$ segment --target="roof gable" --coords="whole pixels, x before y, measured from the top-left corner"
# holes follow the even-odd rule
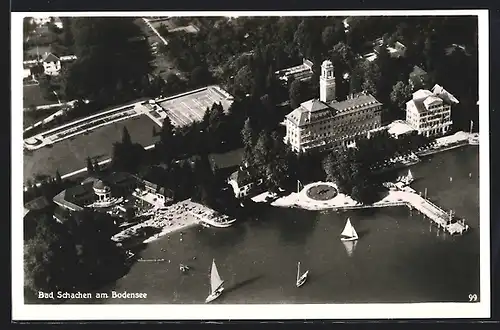
[[[45,62],[55,62],[59,61],[59,58],[53,54],[52,53],[48,53],[43,57],[42,61]]]
[[[428,107],[435,105],[444,103],[443,102],[443,100],[438,97],[434,96],[430,96],[423,100],[423,104],[424,104],[426,108],[430,108]]]

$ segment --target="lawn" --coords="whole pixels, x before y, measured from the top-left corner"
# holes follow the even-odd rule
[[[82,134],[72,138],[64,140],[55,144],[51,147],[44,147],[24,155],[24,162],[23,166],[24,172],[24,181],[33,177],[38,174],[54,175],[57,169],[63,175],[82,168],[86,167],[86,159],[88,156],[99,161],[104,160],[109,158],[112,152],[113,143],[120,140],[122,135],[123,127],[126,126],[131,136],[132,141],[147,146],[157,141],[152,137],[152,132],[154,125],[158,131],[158,126],[150,119],[144,115],[136,117],[115,123],[96,129],[87,135]]]
[[[33,110],[24,110],[23,113],[23,129],[24,129],[40,121],[58,111],[59,111],[59,108],[51,108],[53,109]]]
[[[57,103],[57,101],[49,100],[45,99],[39,85],[26,85],[24,86],[23,87],[23,108],[28,108],[34,106],[39,106],[44,105],[53,104]]]
[[[32,47],[28,49],[24,50],[25,51],[27,55],[35,57],[37,56],[37,54],[41,57],[43,57],[45,53],[51,52],[51,47],[49,46],[39,46],[37,51],[37,47]]]
[[[312,187],[308,189],[306,193],[308,197],[315,200],[324,201],[329,200],[333,198],[338,194],[337,190],[333,187],[329,185],[320,184]]]

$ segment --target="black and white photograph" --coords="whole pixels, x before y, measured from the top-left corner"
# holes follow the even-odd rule
[[[489,120],[488,11],[482,10],[419,11],[215,12],[38,12],[12,13],[12,231],[13,318],[21,320],[123,319],[253,319],[474,318],[490,317]]]

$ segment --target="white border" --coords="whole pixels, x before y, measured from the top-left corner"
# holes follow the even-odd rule
[[[437,318],[490,318],[490,246],[489,163],[489,19],[488,10],[429,10],[393,11],[331,11],[267,12],[263,11],[235,12],[222,11],[214,12],[50,12],[39,13],[29,12],[24,13],[18,12],[11,13],[11,19],[12,79],[12,133],[12,183],[12,318],[19,321],[34,320],[159,320],[181,320],[200,319],[204,320],[253,319],[338,319]],[[424,303],[402,304],[325,304],[303,305],[294,304],[244,305],[40,305],[25,305],[23,289],[23,257],[23,237],[22,220],[23,200],[22,189],[23,175],[19,165],[23,163],[22,142],[22,42],[22,20],[24,16],[36,17],[45,16],[131,16],[139,17],[155,16],[292,16],[447,16],[478,15],[479,61],[480,137],[480,281],[480,303]]]

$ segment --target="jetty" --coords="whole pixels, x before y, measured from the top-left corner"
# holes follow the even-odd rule
[[[328,182],[316,182],[305,186],[300,192],[291,194],[281,198],[271,203],[271,205],[281,207],[293,207],[316,211],[323,210],[343,211],[361,209],[405,206],[412,210],[416,210],[450,235],[461,235],[467,232],[470,228],[466,223],[464,219],[460,219],[454,216],[452,211],[448,212],[427,199],[426,192],[423,197],[422,195],[409,186],[394,185],[395,190],[389,190],[387,195],[377,202],[370,204],[363,204],[353,200],[350,196],[340,193],[335,197],[326,201],[321,201],[312,199],[307,196],[306,191],[315,185],[329,185],[337,189],[335,184]],[[264,195],[259,197],[253,200],[257,202],[265,201]]]
[[[423,197],[410,187],[406,186],[401,191],[390,191],[388,196],[381,200],[370,205],[356,204],[358,205],[345,205],[337,207],[333,207],[334,210],[348,210],[389,207],[406,206],[411,210],[416,210],[435,223],[440,228],[452,235],[461,235],[469,230],[469,227],[464,220],[455,218],[452,211],[447,212],[427,199]]]

